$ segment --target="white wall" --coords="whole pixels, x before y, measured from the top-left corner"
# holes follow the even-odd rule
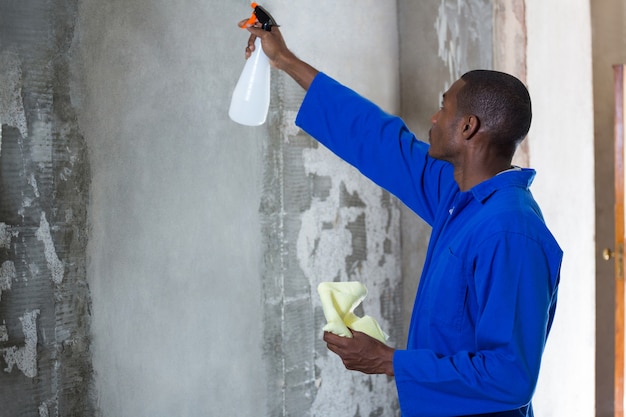
[[[543,210],[547,222],[563,249],[564,253],[558,309],[552,333],[546,349],[540,382],[535,398],[536,414],[546,417],[577,416],[594,416],[595,304],[594,146],[590,13],[588,0],[527,0],[528,66],[528,83],[533,102],[534,119],[529,136],[530,164],[539,171],[532,189]]]

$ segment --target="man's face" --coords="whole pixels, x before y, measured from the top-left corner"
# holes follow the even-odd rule
[[[429,131],[429,140],[430,144],[429,155],[434,158],[444,160],[452,163],[459,154],[461,150],[460,146],[461,142],[460,131],[460,126],[462,122],[462,118],[457,114],[457,94],[464,84],[463,80],[458,80],[443,94],[441,107],[431,118],[432,125]]]

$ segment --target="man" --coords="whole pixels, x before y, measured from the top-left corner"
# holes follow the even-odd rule
[[[296,121],[299,126],[365,175],[396,196],[432,226],[431,238],[414,306],[406,350],[396,350],[362,333],[354,331],[351,339],[325,332],[324,337],[329,349],[339,355],[347,368],[371,374],[386,374],[395,377],[403,416],[533,416],[531,401],[537,382],[542,354],[554,315],[562,256],[562,251],[545,225],[540,211],[529,190],[536,171],[511,166],[511,161],[517,147],[527,134],[531,119],[531,101],[525,86],[513,76],[493,71],[471,71],[455,82],[443,96],[441,108],[432,117],[428,144],[418,141],[399,118],[385,113],[376,106],[299,59],[288,49],[278,27],[266,31],[250,26],[251,35],[246,52],[247,58],[254,48],[254,39],[258,36],[273,66],[287,73],[307,91]]]

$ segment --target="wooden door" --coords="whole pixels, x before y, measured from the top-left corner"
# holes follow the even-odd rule
[[[614,143],[615,147],[615,274],[615,359],[614,382],[614,417],[624,417],[624,305],[624,267],[623,263],[624,255],[624,214],[624,135],[624,108],[625,84],[624,80],[625,74],[625,65],[614,65],[615,95]]]

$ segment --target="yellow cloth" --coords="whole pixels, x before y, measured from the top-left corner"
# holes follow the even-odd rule
[[[317,290],[321,300],[323,310],[327,323],[322,330],[333,333],[340,336],[352,338],[352,334],[349,329],[365,333],[381,342],[386,343],[388,335],[384,333],[375,319],[366,315],[360,318],[353,313],[354,309],[361,303],[367,294],[367,289],[362,283],[355,281],[349,282],[324,282],[319,285]]]

